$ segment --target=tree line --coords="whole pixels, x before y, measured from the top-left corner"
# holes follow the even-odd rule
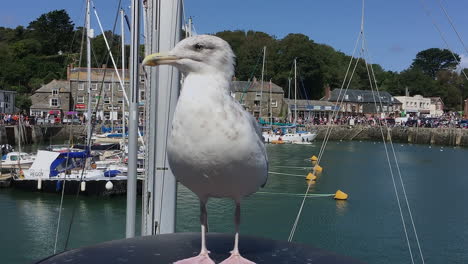
[[[14,90],[18,92],[16,106],[26,111],[30,106],[29,94],[54,79],[66,79],[66,69],[69,64],[85,66],[86,51],[83,45],[83,27],[76,27],[65,10],[55,10],[42,15],[33,21],[26,27],[20,26],[13,28],[0,27],[0,89]],[[235,75],[238,80],[247,80],[261,77],[263,46],[267,47],[265,78],[283,87],[287,97],[289,80],[294,74],[292,67],[293,60],[297,57],[298,73],[298,98],[309,99],[320,99],[324,94],[324,87],[328,85],[333,89],[341,87],[348,65],[350,57],[328,45],[317,43],[304,34],[290,34],[280,39],[263,32],[237,30],[214,33],[230,43],[236,55],[236,66]],[[448,110],[462,110],[462,100],[468,96],[468,82],[460,71],[456,71],[460,57],[445,49],[431,48],[418,53],[409,68],[399,72],[387,71],[377,64],[372,64],[379,88],[389,92],[393,95],[404,95],[407,88],[412,95],[419,94],[428,97],[436,96],[442,98]],[[107,51],[103,36],[99,34],[92,41],[92,67],[100,67],[107,62]],[[356,69],[350,89],[371,89],[365,64],[361,60]],[[118,65],[120,65],[120,36],[107,30],[105,34],[111,44],[111,48]]]

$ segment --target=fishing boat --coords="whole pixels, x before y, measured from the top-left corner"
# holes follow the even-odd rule
[[[21,169],[28,168],[33,164],[34,160],[34,156],[24,152],[11,152],[2,156],[0,167],[0,168],[7,169]]]

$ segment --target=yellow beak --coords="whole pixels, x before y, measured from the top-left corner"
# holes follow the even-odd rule
[[[155,53],[145,57],[142,63],[143,66],[154,66],[166,64],[171,64],[178,60],[179,58],[175,56],[159,53]]]

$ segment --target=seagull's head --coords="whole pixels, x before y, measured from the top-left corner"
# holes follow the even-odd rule
[[[143,66],[172,65],[178,68],[185,73],[209,73],[218,72],[227,75],[228,78],[231,78],[234,72],[234,60],[235,56],[229,44],[221,38],[210,35],[199,35],[187,38],[181,41],[170,51],[167,54],[157,53],[146,56],[143,62]]]

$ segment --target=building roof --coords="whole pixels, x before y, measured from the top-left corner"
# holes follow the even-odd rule
[[[434,103],[441,102],[443,104],[444,104],[442,98],[440,97],[430,97],[431,103],[432,104],[436,104]]]
[[[35,91],[35,93],[42,92],[47,93],[51,93],[53,89],[59,89],[59,92],[63,93],[66,92],[70,92],[69,82],[66,80],[55,80],[56,79],[53,80],[47,84],[44,85],[40,88]]]
[[[343,102],[369,103],[374,103],[374,96],[372,90],[361,90],[349,89],[345,92],[342,92],[338,99],[339,92],[340,94],[340,89],[335,89],[331,91],[329,102],[330,101],[334,102],[343,100]],[[394,97],[389,93],[385,91],[381,91],[379,92],[381,99],[382,103],[387,104],[401,104],[401,102]],[[374,94],[378,104],[380,100],[377,97],[377,93]]]
[[[91,68],[91,81],[102,81],[105,72],[105,81],[110,81],[114,80],[114,82],[119,82],[118,76],[116,75],[113,67],[106,68]],[[87,68],[85,67],[75,68],[69,69],[68,79],[72,81],[87,81]],[[129,81],[130,76],[128,68],[125,71],[125,81]],[[140,67],[140,75],[144,75],[144,72]],[[122,74],[122,69],[117,69],[120,75]]]
[[[270,91],[269,82],[264,82],[263,89],[262,88],[261,82],[259,81],[253,80],[255,81],[232,81],[231,86],[231,91],[234,92],[259,92],[263,90],[263,92],[268,92]],[[284,93],[284,90],[279,86],[273,83],[272,84],[272,88],[271,86],[272,93]]]

